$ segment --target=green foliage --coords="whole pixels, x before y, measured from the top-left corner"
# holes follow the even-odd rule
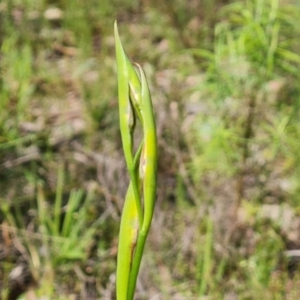
[[[30,173],[27,174],[28,180],[34,184],[36,189],[36,200],[32,204],[33,210],[30,215],[24,215],[22,203],[15,202],[10,206],[7,204],[1,204],[1,210],[11,229],[13,235],[18,244],[23,246],[19,249],[28,260],[30,264],[30,268],[35,280],[43,279],[40,282],[40,292],[55,296],[54,282],[54,278],[59,269],[72,270],[74,267],[74,262],[84,261],[87,259],[90,247],[93,245],[93,241],[96,230],[99,226],[99,221],[90,223],[88,214],[89,208],[95,192],[91,189],[86,195],[83,190],[72,190],[65,200],[63,200],[64,172],[63,166],[61,164],[58,171],[57,188],[53,207],[49,205],[51,202],[44,189],[41,181],[34,179]],[[31,217],[30,226],[28,226],[25,218]]]
[[[142,68],[138,64],[136,71],[124,51],[119,36],[117,26],[115,22],[115,35],[116,51],[118,71],[118,86],[120,127],[125,158],[130,177],[130,183],[125,200],[120,227],[117,270],[117,299],[132,300],[134,296],[135,288],[145,243],[151,223],[153,214],[156,195],[157,167],[157,142],[155,122],[149,88]],[[143,129],[143,138],[135,154],[134,151],[134,133],[137,120],[139,120]]]
[[[209,285],[212,277],[213,260],[212,257],[213,235],[213,222],[208,217],[206,226],[207,226],[206,230],[205,241],[204,247],[199,247],[200,249],[198,256],[199,254],[199,260],[197,268],[199,270],[198,281],[200,282],[199,291],[199,297],[200,297],[206,294],[208,285]]]
[[[209,51],[201,49],[193,52],[204,59],[204,65],[207,71],[205,80],[199,87],[203,98],[210,99],[210,103],[207,103],[209,114],[200,114],[194,124],[200,142],[197,156],[193,162],[193,174],[199,172],[199,176],[208,169],[219,169],[223,172],[235,172],[237,163],[246,158],[242,149],[248,148],[249,140],[252,139],[254,144],[269,140],[269,145],[283,150],[292,140],[290,135],[283,134],[290,142],[282,142],[278,137],[279,131],[286,130],[293,121],[286,113],[296,108],[299,101],[299,92],[296,92],[288,101],[284,94],[278,94],[288,90],[291,86],[283,79],[289,69],[289,81],[292,85],[298,81],[299,58],[294,43],[299,30],[296,24],[300,10],[294,9],[290,15],[291,7],[278,7],[278,1],[247,1],[247,5],[241,2],[237,2],[224,7],[221,12],[222,21],[215,26],[215,34],[214,51]],[[280,128],[276,126],[277,122],[287,124]],[[269,114],[260,112],[268,110]],[[278,150],[273,158],[278,155]],[[218,160],[213,159],[218,156]],[[236,151],[232,149],[241,149]]]
[[[156,210],[140,270],[136,298],[189,299],[207,298],[212,299],[299,299],[298,274],[291,271],[297,268],[293,257],[286,267],[285,250],[299,245],[299,199],[300,187],[299,122],[300,90],[299,86],[300,10],[299,1],[263,0],[227,1],[174,1],[160,0],[127,1],[115,0],[67,1],[3,0],[0,4],[0,279],[1,300],[6,298],[11,283],[9,273],[22,262],[26,262],[39,284],[32,292],[37,298],[70,299],[102,299],[114,297],[117,248],[116,238],[127,185],[118,120],[116,70],[112,24],[116,18],[122,28],[122,40],[129,56],[142,63],[147,75],[156,114],[159,155],[159,165]],[[134,141],[142,140],[141,122],[137,121]],[[135,154],[139,145],[135,143],[133,149]]]

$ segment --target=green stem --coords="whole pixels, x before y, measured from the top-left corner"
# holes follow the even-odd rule
[[[137,279],[143,254],[145,244],[148,233],[149,230],[145,231],[142,231],[138,233],[138,238],[136,248],[134,254],[134,258],[132,264],[129,280],[128,287],[127,296],[127,300],[131,300],[133,299],[136,286]]]
[[[141,227],[143,223],[144,217],[142,208],[142,204],[140,193],[140,188],[138,172],[139,163],[143,146],[143,141],[142,141],[135,155],[132,166],[129,170],[129,173],[133,188],[134,195],[136,202],[137,209],[139,222],[139,227]]]

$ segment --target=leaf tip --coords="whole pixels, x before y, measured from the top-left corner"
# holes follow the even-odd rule
[[[118,37],[119,39],[118,27],[117,20],[115,20],[114,23],[114,33],[116,39]]]

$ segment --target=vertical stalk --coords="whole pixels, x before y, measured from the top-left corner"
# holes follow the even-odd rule
[[[154,209],[156,194],[157,147],[155,123],[151,98],[145,75],[141,67],[137,63],[135,68],[129,60],[125,53],[120,40],[116,22],[115,25],[116,55],[117,58],[118,74],[119,112],[121,134],[124,153],[128,171],[130,178],[130,183],[126,196],[121,221],[119,238],[116,287],[117,293],[117,300],[132,300],[134,296],[137,278],[139,271],[145,245],[152,219]],[[138,118],[143,130],[143,139],[138,149],[135,153],[133,148],[134,142],[134,132]]]

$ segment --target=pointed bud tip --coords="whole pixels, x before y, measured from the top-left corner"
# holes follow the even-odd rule
[[[115,19],[114,24],[114,31],[115,37],[119,36],[118,31],[117,19],[116,21]]]

